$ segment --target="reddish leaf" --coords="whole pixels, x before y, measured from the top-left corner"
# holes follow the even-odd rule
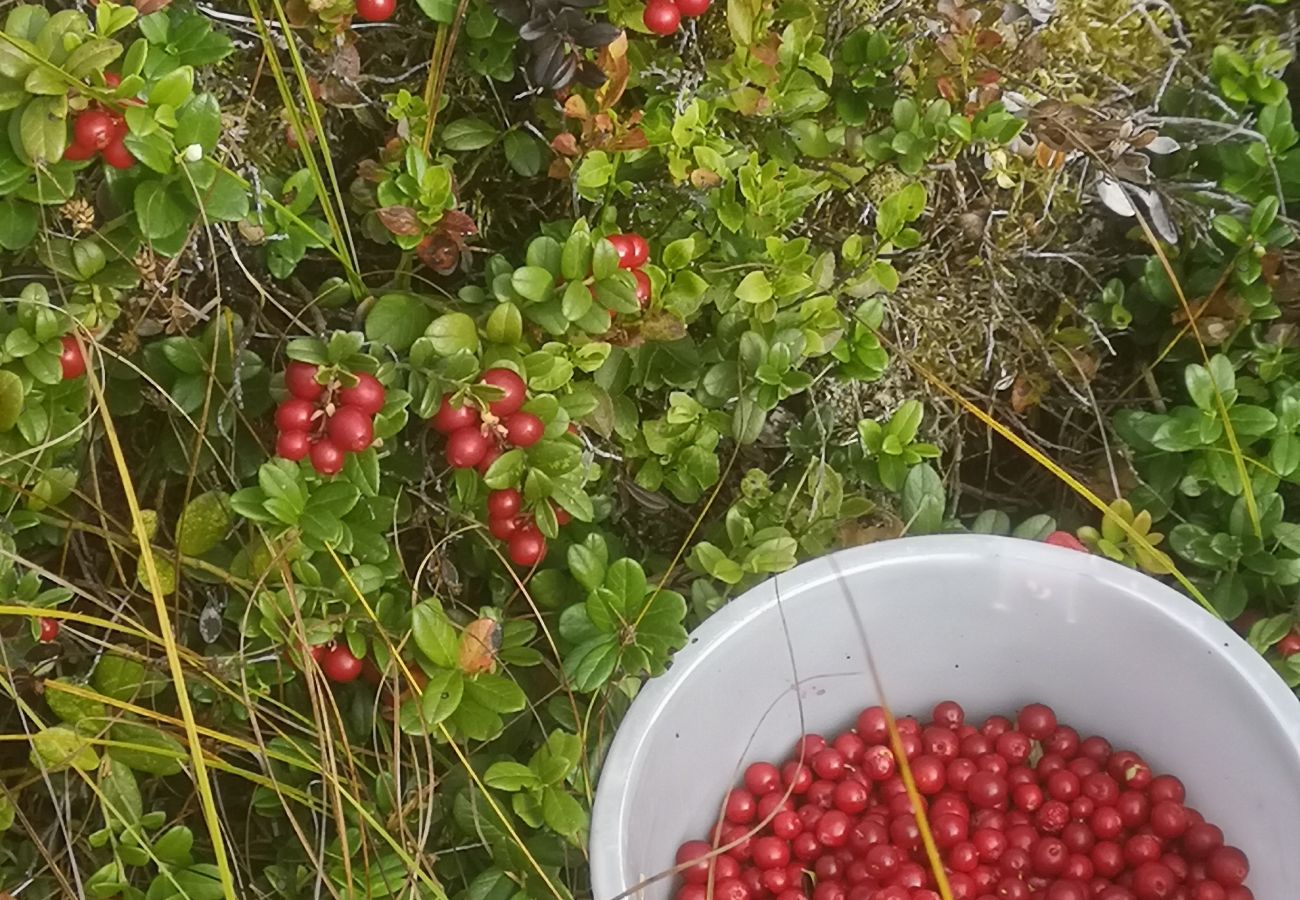
[[[423,229],[414,209],[404,206],[392,206],[376,209],[376,214],[381,223],[394,235],[411,236],[420,234]]]

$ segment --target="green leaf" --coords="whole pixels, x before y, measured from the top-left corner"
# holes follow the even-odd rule
[[[88,743],[86,739],[70,728],[63,726],[56,726],[36,732],[31,738],[32,750],[30,755],[34,766],[51,771],[57,771],[68,768],[74,768],[84,771],[91,771],[99,765],[99,757],[93,746]]]
[[[212,94],[205,93],[196,95],[189,100],[179,112],[174,137],[175,146],[181,151],[195,143],[201,147],[205,155],[211,154],[215,150],[221,134],[221,111],[218,101]]]
[[[450,24],[454,21],[458,5],[456,0],[415,0],[418,6],[430,20],[444,24]]]
[[[488,340],[498,344],[511,345],[517,344],[522,339],[523,329],[522,313],[514,303],[504,302],[498,305],[489,316],[485,325],[485,333]]]
[[[17,374],[5,369],[0,369],[0,433],[8,431],[15,425],[24,409],[24,393],[22,380]]]
[[[493,126],[477,118],[463,118],[447,124],[442,133],[442,145],[453,151],[464,151],[480,149],[489,145],[496,139],[497,131]]]
[[[568,654],[564,660],[564,671],[572,681],[575,688],[582,692],[591,692],[597,690],[609,680],[613,673],[620,654],[620,646],[617,638],[613,636],[602,636],[584,643]]]
[[[465,681],[462,673],[456,670],[446,669],[431,675],[423,689],[419,708],[410,703],[411,710],[414,714],[413,720],[409,720],[404,704],[402,728],[409,733],[426,733],[453,714],[460,706],[463,698]],[[410,728],[412,721],[417,724]]]
[[[529,133],[519,130],[507,132],[504,139],[504,148],[507,160],[516,173],[524,177],[533,177],[541,171],[542,153],[540,142]]]
[[[486,486],[495,490],[516,486],[522,478],[526,462],[525,452],[517,447],[504,453],[494,461],[483,476],[483,480]]]
[[[176,537],[176,545],[182,554],[189,556],[201,556],[218,545],[224,538],[231,524],[231,516],[228,498],[224,492],[213,491],[195,497],[186,507],[180,520]]]
[[[635,617],[646,594],[647,580],[643,570],[637,562],[628,558],[622,558],[609,565],[603,584],[621,601],[620,607],[623,614],[629,618]]]
[[[945,504],[945,497],[942,481],[929,463],[921,463],[909,471],[903,485],[901,500],[901,512],[909,533],[918,534],[936,533],[942,527]]]
[[[194,69],[189,66],[180,66],[170,72],[152,86],[147,95],[149,106],[154,107],[167,106],[177,110],[191,97],[194,75]]]
[[[736,289],[735,294],[737,298],[743,302],[754,304],[762,303],[772,298],[774,292],[773,287],[766,274],[762,271],[754,271],[745,276]]]
[[[97,692],[112,699],[123,701],[132,701],[153,696],[170,683],[160,675],[147,669],[139,661],[115,654],[107,654],[100,658],[91,676],[91,684]]]
[[[381,295],[367,313],[365,324],[365,335],[370,342],[388,346],[398,352],[406,352],[433,322],[433,312],[420,296],[408,293],[401,292]],[[471,318],[468,331],[477,339],[477,333]],[[436,338],[433,345],[442,353],[446,352],[440,348]],[[465,314],[450,314],[459,315],[469,319]],[[467,348],[472,352],[476,347]]]
[[[164,776],[180,773],[182,766],[181,760],[188,759],[188,753],[178,741],[155,727],[142,723],[118,721],[109,729],[109,736],[116,745],[108,747],[107,754],[115,760],[124,764],[137,771]]]
[[[605,582],[607,558],[606,544],[599,534],[590,534],[580,543],[571,544],[568,550],[567,557],[568,567],[575,578],[586,590],[594,590]]]
[[[412,633],[417,646],[433,664],[441,668],[453,668],[457,664],[459,637],[457,630],[436,600],[426,600],[416,606],[412,613]]]
[[[521,296],[534,302],[540,302],[550,297],[553,292],[554,277],[548,270],[539,266],[525,266],[515,270],[511,276],[511,286]]]
[[[111,827],[135,826],[143,814],[143,804],[137,780],[132,770],[124,764],[109,757],[104,762],[100,769],[98,786],[102,794],[106,811],[106,823]]]
[[[4,198],[0,203],[0,248],[11,251],[22,249],[32,242],[40,225],[36,207],[29,203],[13,198]]]
[[[190,852],[194,841],[192,830],[183,825],[175,825],[153,841],[153,852],[163,863],[178,867],[187,867],[193,862]]]
[[[46,682],[44,697],[51,709],[59,719],[70,725],[75,725],[83,719],[88,719],[93,722],[106,720],[106,706],[99,701],[83,697],[58,688],[58,684],[72,684],[67,679],[54,679]]]
[[[142,232],[146,237],[156,240],[163,239],[187,228],[193,220],[193,211],[184,198],[170,188],[167,183],[153,180],[144,180],[138,184],[134,193],[134,205],[136,217]]]
[[[542,801],[542,813],[546,825],[558,833],[576,841],[578,835],[587,825],[587,816],[585,810],[572,795],[558,787],[546,787],[543,792]]]
[[[436,351],[441,355],[450,356],[460,352],[477,353],[479,346],[477,327],[473,319],[465,313],[455,312],[441,315],[431,323],[424,332],[430,338]]]
[[[18,126],[23,154],[36,166],[42,163],[51,164],[60,161],[67,146],[67,130],[66,120],[67,102],[65,94],[57,96],[42,96],[31,99],[22,111]]]
[[[465,691],[467,697],[487,709],[500,714],[518,712],[527,706],[526,696],[519,686],[507,678],[498,675],[482,674],[466,680]]]
[[[534,789],[543,786],[537,774],[529,767],[514,761],[503,761],[492,764],[484,774],[484,780],[487,785],[494,788],[510,792]]]

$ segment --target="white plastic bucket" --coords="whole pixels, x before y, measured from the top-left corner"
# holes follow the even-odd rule
[[[1248,883],[1258,900],[1296,897],[1300,871],[1300,702],[1259,656],[1227,626],[1187,598],[1147,576],[1080,552],[1023,540],[959,534],[888,541],[812,561],[749,591],[706,620],[664,675],[649,682],[633,703],[611,746],[595,796],[590,845],[594,900],[609,900],[669,866],[681,841],[704,836],[718,815],[722,797],[750,761],[785,759],[800,731],[831,733],[849,726],[861,708],[879,701],[866,668],[863,644],[844,590],[860,612],[889,702],[898,714],[926,713],[938,699],[956,699],[972,717],[1011,713],[1031,701],[1051,704],[1063,722],[1141,753],[1155,770],[1181,776],[1194,805],[1252,860]],[[669,898],[674,881],[663,878],[638,893],[645,900]],[[794,691],[796,681],[803,704],[803,726]]]

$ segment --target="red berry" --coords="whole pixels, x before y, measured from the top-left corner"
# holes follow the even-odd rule
[[[710,7],[712,0],[677,0],[677,5],[683,17],[693,18],[697,17],[705,13]]]
[[[561,526],[567,525],[572,519],[572,515],[566,510],[558,505],[552,504],[552,508],[556,518],[557,524]]]
[[[356,0],[356,13],[358,17],[367,22],[383,22],[389,20],[394,14],[396,7],[396,0]]]
[[[42,616],[38,621],[39,629],[39,641],[43,643],[50,643],[57,639],[61,629],[61,624],[59,620]]]
[[[326,678],[337,683],[347,683],[355,680],[361,673],[363,666],[362,661],[352,654],[346,643],[338,643],[326,650],[319,660],[319,664]]]
[[[1206,859],[1206,874],[1225,888],[1231,888],[1242,884],[1250,870],[1247,859],[1240,849],[1230,846],[1222,846],[1212,851]]]
[[[540,563],[545,557],[547,550],[546,540],[542,534],[534,527],[529,526],[519,530],[509,539],[507,551],[509,557],[514,564],[523,567],[531,567]]]
[[[75,338],[71,335],[65,335],[61,340],[60,362],[63,380],[68,380],[82,376],[86,370],[86,362],[81,350]]]
[[[491,446],[490,440],[476,427],[465,427],[451,434],[447,441],[444,457],[451,466],[464,469],[473,468],[481,462]]]
[[[619,267],[627,269],[631,269],[635,267],[631,261],[634,251],[630,234],[613,234],[604,238],[615,247],[619,260]]]
[[[485,476],[497,459],[503,455],[503,451],[496,445],[492,444],[482,458],[476,467],[479,473]]]
[[[307,456],[312,446],[310,436],[306,431],[283,431],[278,434],[276,445],[276,455],[282,458],[297,462]]]
[[[118,170],[130,169],[135,163],[135,158],[122,140],[118,139],[113,141],[100,152],[105,163]]]
[[[90,109],[77,116],[73,123],[73,142],[83,147],[92,147],[97,150],[103,150],[112,144],[116,128],[112,117],[108,112],[98,109]]]
[[[667,36],[676,32],[680,25],[681,17],[681,12],[672,0],[649,0],[645,7],[643,14],[643,22],[649,31],[660,36]]]
[[[650,253],[649,245],[645,238],[635,232],[630,232],[623,235],[629,253],[624,261],[621,257],[620,264],[627,268],[638,269],[648,262]],[[677,4],[680,11],[681,6]]]
[[[496,416],[503,419],[517,412],[524,403],[526,395],[526,387],[522,378],[512,370],[500,368],[493,368],[484,373],[481,380],[483,384],[492,385],[504,391],[504,397],[489,403],[489,409]]]
[[[523,412],[517,412],[505,419],[504,423],[509,443],[520,448],[529,448],[538,442],[542,437],[545,427],[540,419],[531,413]]]
[[[522,496],[518,490],[511,488],[493,491],[489,495],[487,501],[487,511],[490,518],[508,518],[517,515],[522,507]]]
[[[340,390],[339,399],[341,405],[356,408],[367,414],[372,416],[378,413],[383,408],[385,401],[385,391],[382,385],[373,375],[363,372],[355,373],[358,382],[354,385]]]
[[[311,445],[309,453],[311,464],[318,474],[329,476],[335,475],[342,470],[345,458],[345,452],[329,439],[320,439]]]
[[[316,408],[313,403],[294,397],[290,397],[277,408],[274,418],[276,427],[282,432],[301,431],[305,432],[310,429]]]
[[[1087,547],[1074,535],[1068,532],[1059,530],[1051,533],[1044,540],[1045,543],[1056,546],[1083,552],[1088,552]]]
[[[738,825],[746,825],[754,820],[757,810],[757,805],[754,796],[745,789],[733,789],[728,794],[724,806],[723,816],[727,822]]]
[[[650,279],[642,269],[636,269],[632,272],[635,283],[635,295],[639,305],[643,309],[648,308],[651,302],[652,286]]]
[[[1133,871],[1132,888],[1139,900],[1166,900],[1173,897],[1177,882],[1172,871],[1160,862],[1147,862],[1140,865]]]
[[[68,145],[64,152],[63,159],[71,161],[82,161],[93,159],[98,151],[93,147],[82,146],[74,141]]]
[[[788,866],[790,858],[789,846],[785,841],[775,837],[760,837],[754,841],[751,851],[751,858],[755,866],[760,869],[767,869],[784,868]]]
[[[491,534],[498,539],[504,541],[508,541],[518,530],[520,526],[518,520],[513,517],[501,517],[497,518],[490,518],[488,522],[488,527]]]
[[[370,446],[374,437],[373,423],[370,415],[355,406],[341,406],[327,422],[327,432],[330,439],[345,451],[362,452]]]
[[[1057,720],[1051,708],[1041,704],[1030,704],[1022,709],[1018,716],[1018,729],[1025,734],[1036,740],[1043,740],[1050,736],[1057,726]]]
[[[447,435],[466,427],[479,425],[480,420],[479,411],[467,403],[463,405],[456,406],[452,405],[451,394],[443,396],[439,407],[430,422],[430,426],[436,431],[442,434]]]
[[[121,76],[113,72],[107,71],[102,73],[106,84],[109,88],[115,88],[119,86],[121,82]]]
[[[1276,646],[1278,653],[1284,658],[1288,658],[1300,652],[1300,631],[1293,630],[1280,640]]]
[[[314,365],[297,361],[291,361],[286,367],[284,375],[286,389],[295,397],[305,400],[312,401],[319,400],[325,388],[316,379],[318,367]]]
[[[779,770],[772,763],[762,762],[756,762],[746,768],[743,778],[743,782],[745,786],[754,796],[759,797],[778,791],[781,787],[781,779]]]

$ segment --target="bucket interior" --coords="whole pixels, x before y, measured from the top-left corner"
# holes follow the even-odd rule
[[[671,865],[676,848],[684,840],[705,837],[726,792],[750,761],[784,761],[803,730],[831,735],[850,726],[861,708],[878,702],[851,602],[861,617],[889,703],[897,714],[927,717],[934,703],[945,698],[961,702],[969,719],[1011,714],[1030,701],[1050,704],[1064,723],[1142,754],[1156,772],[1176,773],[1187,786],[1187,800],[1251,857],[1249,885],[1260,900],[1290,896],[1300,877],[1300,705],[1257,655],[1221,623],[1156,581],[1080,553],[1020,541],[966,536],[895,541],[813,562],[753,590],[705,623],[665,676],[648,684],[619,731],[599,786],[591,836],[595,900],[607,900]],[[638,892],[646,900],[667,900],[675,880],[663,879]]]

